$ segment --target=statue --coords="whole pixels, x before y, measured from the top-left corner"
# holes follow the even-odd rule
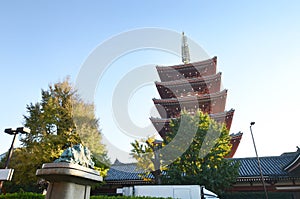
[[[59,158],[54,161],[55,163],[64,162],[76,164],[93,169],[94,169],[94,163],[92,159],[91,158],[91,153],[87,147],[86,147],[81,144],[77,144],[72,147],[68,147],[61,155],[60,158]]]

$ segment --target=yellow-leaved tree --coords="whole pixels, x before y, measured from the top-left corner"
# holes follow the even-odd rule
[[[93,104],[82,101],[76,92],[67,78],[66,80],[50,85],[48,89],[41,92],[42,98],[40,102],[27,104],[27,113],[24,117],[24,125],[32,130],[29,134],[23,135],[20,140],[22,144],[20,148],[15,149],[12,159],[10,163],[10,167],[15,169],[13,180],[9,183],[5,183],[6,191],[18,191],[22,189],[26,191],[38,191],[40,181],[35,174],[37,169],[41,168],[42,164],[51,162],[60,157],[61,153],[67,148],[80,143],[89,148],[92,154],[96,169],[100,171],[104,175],[108,169],[110,163],[105,146],[102,142],[102,136],[99,127],[99,120],[95,117]]]

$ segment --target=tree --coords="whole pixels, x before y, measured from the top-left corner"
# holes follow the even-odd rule
[[[27,109],[28,115],[24,115],[24,125],[31,129],[31,133],[21,137],[21,141],[22,147],[15,150],[11,163],[11,167],[15,169],[13,181],[16,185],[25,185],[36,186],[38,178],[35,175],[36,170],[41,167],[43,163],[47,163],[52,162],[59,157],[64,150],[69,147],[76,144],[81,143],[91,148],[94,159],[99,161],[96,162],[99,170],[107,170],[109,161],[106,152],[105,147],[101,142],[102,137],[99,128],[98,121],[95,117],[94,113],[94,105],[85,103],[81,100],[72,87],[68,79],[49,86],[49,90],[41,90],[42,98],[41,102],[27,105]]]
[[[223,190],[236,180],[238,173],[238,166],[231,161],[225,158],[229,153],[231,148],[229,132],[224,124],[220,124],[211,119],[208,114],[203,114],[200,110],[196,114],[192,115],[182,111],[181,117],[176,119],[172,119],[170,125],[171,129],[164,140],[164,146],[161,152],[161,162],[165,168],[164,175],[162,175],[164,185],[165,184],[195,184],[204,185],[208,188],[217,192],[221,192]],[[141,145],[137,140],[134,145],[136,146],[133,151],[133,157],[137,156],[137,152]],[[137,157],[142,157],[146,160],[145,156],[140,155]],[[139,163],[137,164],[141,167],[144,167]],[[176,154],[177,157],[172,156]]]
[[[106,147],[102,143],[102,139],[101,132],[99,126],[99,119],[97,119],[94,113],[95,111],[94,104],[90,103],[87,103],[83,101],[77,96],[73,104],[73,113],[74,121],[76,125],[76,130],[79,134],[82,144],[88,147],[92,153],[92,158],[95,163],[95,169],[99,171],[102,176],[106,175],[110,161],[107,155]]]
[[[145,180],[149,180],[147,177],[149,173],[153,173],[151,174],[153,175],[155,180],[155,184],[161,184],[161,171],[164,170],[164,169],[160,163],[160,160],[161,156],[159,152],[160,148],[164,145],[163,144],[162,142],[161,146],[154,142],[156,141],[154,136],[153,136],[143,140],[139,141],[135,140],[131,145],[133,148],[131,151],[131,155],[138,161],[137,164],[138,167],[144,169],[145,171],[144,178]]]

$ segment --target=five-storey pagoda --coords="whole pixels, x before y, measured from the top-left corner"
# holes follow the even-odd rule
[[[225,123],[228,130],[230,130],[231,125],[234,113],[234,109],[225,112],[225,109],[227,93],[226,89],[221,91],[221,72],[217,72],[217,57],[202,61],[190,63],[189,51],[186,37],[183,32],[182,39],[182,58],[183,64],[171,66],[156,66],[161,82],[155,82],[158,91],[161,99],[153,99],[153,101],[161,117],[162,118],[157,118],[151,117],[150,119],[163,140],[170,129],[169,125],[172,118],[179,118],[182,110],[185,110],[192,114],[200,109],[203,113],[208,113],[212,118],[218,122]],[[231,152],[228,157],[233,157],[237,149],[243,134],[241,132],[236,134],[231,134],[231,143],[232,145]]]

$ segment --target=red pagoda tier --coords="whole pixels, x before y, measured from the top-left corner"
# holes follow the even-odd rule
[[[151,117],[150,119],[154,126],[157,131],[163,139],[164,139],[166,135],[170,130],[170,122],[172,118],[157,118]],[[231,110],[223,112],[224,113],[210,114],[210,117],[216,121],[221,123],[225,123],[226,126],[229,131],[230,129],[234,113],[234,109],[231,109]]]
[[[161,116],[162,117],[166,116],[166,118],[170,118],[179,117],[182,110],[187,110],[187,111],[192,113],[199,109],[203,112],[208,114],[213,113],[217,113],[224,112],[225,107],[226,103],[227,90],[222,90],[224,91],[210,94],[206,94],[202,96],[192,95],[184,97],[173,98],[167,99],[153,99],[153,101],[157,109]]]
[[[161,117],[162,118],[150,118],[154,126],[162,138],[164,139],[170,130],[170,123],[171,119],[180,117],[181,111],[184,110],[191,114],[195,113],[198,109],[207,114],[217,122],[224,123],[230,132],[230,129],[234,113],[234,109],[225,112],[225,108],[227,95],[227,89],[221,91],[221,72],[216,73],[217,61],[217,57],[213,57],[213,58],[202,61],[191,63],[185,63],[180,65],[168,66],[156,66],[161,82],[155,82],[158,91],[161,99],[153,99],[153,101]],[[231,141],[232,147],[231,152],[228,157],[232,157],[236,151],[242,137],[242,133],[231,134]]]
[[[185,64],[170,66],[157,66],[156,68],[159,74],[159,76],[162,82],[166,81],[170,81],[179,80],[185,78],[192,78],[206,76],[217,74],[216,73],[217,57],[213,57],[212,59],[205,60],[203,61]]]
[[[237,132],[239,133],[229,135],[231,136],[231,138],[230,142],[232,146],[230,154],[226,157],[232,158],[235,153],[238,147],[243,134],[241,132]]]
[[[205,94],[214,93],[220,91],[221,83],[221,73],[220,71],[219,73],[209,76],[185,79],[181,79],[172,81],[162,82],[155,82],[156,86],[161,98],[164,99],[169,98],[173,98],[187,96],[191,95],[193,93],[200,96]]]

